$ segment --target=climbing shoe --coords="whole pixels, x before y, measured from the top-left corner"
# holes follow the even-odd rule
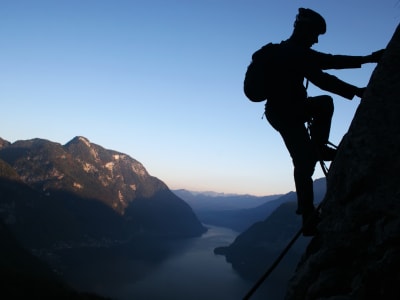
[[[321,160],[326,161],[333,161],[336,155],[337,151],[336,149],[332,148],[327,145],[322,145],[324,146],[319,147],[318,151],[319,157]]]

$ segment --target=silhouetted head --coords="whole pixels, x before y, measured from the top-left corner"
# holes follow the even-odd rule
[[[302,39],[302,41],[306,46],[311,47],[313,44],[318,42],[318,35],[326,33],[326,23],[324,19],[321,15],[314,11],[310,9],[304,8],[299,8],[299,11],[296,17],[294,24],[294,35],[298,38]]]

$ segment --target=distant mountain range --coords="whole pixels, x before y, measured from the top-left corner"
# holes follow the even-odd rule
[[[264,220],[283,203],[290,202],[295,202],[297,198],[296,193],[292,191],[282,195],[261,196],[263,197],[248,195],[236,195],[214,194],[186,191],[188,190],[173,190],[174,193],[188,203],[192,208],[202,223],[212,225],[226,227],[241,232],[247,229],[255,223]],[[325,193],[326,187],[325,177],[314,181],[314,191],[316,201],[320,201]]]
[[[189,204],[195,212],[204,211],[215,211],[234,210],[252,208],[258,206],[267,202],[278,198],[283,195],[258,196],[248,195],[218,193],[214,192],[205,192],[191,191],[183,189],[177,190],[172,190],[172,192]]]

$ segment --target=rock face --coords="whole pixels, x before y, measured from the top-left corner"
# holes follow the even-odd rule
[[[365,95],[357,111],[348,133],[340,145],[337,157],[331,167],[327,180],[327,191],[322,208],[322,219],[318,228],[320,233],[313,238],[297,268],[295,275],[290,281],[285,300],[318,299],[340,300],[355,299],[400,299],[400,162],[399,158],[400,148],[400,28],[397,28],[381,61],[377,66],[372,76]]]

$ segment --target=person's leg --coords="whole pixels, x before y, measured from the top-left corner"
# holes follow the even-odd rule
[[[313,188],[312,175],[313,175],[316,162],[315,150],[312,144],[304,124],[298,124],[286,129],[282,129],[280,132],[283,139],[292,159],[294,167],[294,177],[299,207],[299,211],[309,210],[314,207],[313,200]]]
[[[327,144],[329,137],[331,125],[331,122],[334,110],[333,98],[327,95],[323,95],[321,96],[313,97],[309,97],[307,101],[307,109],[309,114],[312,119],[312,122],[310,130],[310,134],[312,139],[315,143],[319,145],[323,145]]]
[[[309,236],[315,234],[316,230],[316,217],[317,217],[314,205],[314,197],[312,176],[314,172],[316,161],[316,156],[315,149],[309,137],[307,130],[303,124],[298,124],[280,131],[286,146],[292,158],[294,166],[294,178],[296,189],[298,204],[298,208],[297,213],[302,215],[303,223],[303,235]]]
[[[293,161],[294,169],[294,178],[296,189],[298,205],[297,213],[303,215],[303,235],[313,235],[316,230],[316,222],[311,223],[305,221],[315,214],[314,201],[313,182],[312,178],[317,160],[317,155],[316,150],[311,140],[307,129],[304,123],[303,117],[289,112],[282,114],[275,114],[267,110],[266,115],[267,119],[274,129],[276,129],[281,135]],[[309,224],[306,229],[305,224]]]
[[[329,138],[330,130],[331,126],[331,122],[334,110],[333,98],[327,95],[322,95],[324,96],[310,97],[307,100],[307,111],[311,120],[310,132],[311,138],[316,148],[319,155],[319,159],[329,161],[333,160],[336,154],[336,150],[329,147],[327,145]]]

